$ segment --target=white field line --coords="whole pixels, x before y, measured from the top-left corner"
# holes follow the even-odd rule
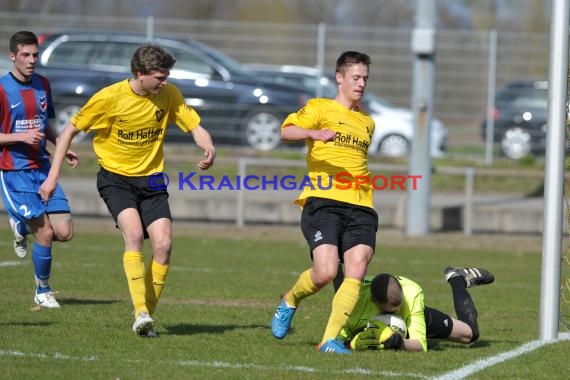
[[[17,266],[26,265],[30,262],[27,260],[20,260],[18,261],[1,261],[0,263],[0,267],[10,267]]]
[[[77,248],[61,242],[54,242],[54,249],[58,250],[62,250],[79,249]],[[105,249],[98,245],[82,245],[80,250],[100,250]],[[9,241],[0,240],[0,247],[8,247],[13,250],[13,243],[11,240]],[[31,247],[33,244],[33,238],[29,238],[28,242],[28,246],[29,254],[31,254]],[[117,247],[119,252],[123,250],[122,245]]]
[[[479,360],[473,363],[453,371],[448,372],[432,378],[434,380],[450,380],[463,379],[468,376],[492,366],[506,361],[531,352],[543,346],[561,341],[570,339],[570,333],[559,333],[558,340],[547,340],[543,341],[539,340],[535,340],[522,345],[515,349],[484,359]]]
[[[303,373],[328,374],[334,375],[345,374],[356,374],[373,377],[386,377],[428,379],[428,377],[420,374],[388,371],[376,371],[364,368],[350,368],[342,370],[324,370],[316,368],[303,366],[270,366],[247,363],[232,363],[220,361],[179,360],[170,363],[172,364],[187,367],[199,367],[206,368],[246,370],[251,369],[267,371]],[[26,353],[15,350],[0,350],[0,357],[38,358],[47,360],[76,361],[104,362],[95,356],[87,356],[81,357],[73,356],[57,353]],[[140,360],[126,360],[131,363],[144,363]]]
[[[364,368],[349,368],[342,370],[324,370],[317,368],[301,366],[270,366],[247,363],[233,363],[218,361],[181,360],[172,362],[172,364],[189,367],[216,368],[221,369],[225,368],[230,369],[253,369],[267,371],[276,371],[306,373],[327,374],[337,375],[342,374],[357,374],[365,376],[378,377],[401,377],[422,379],[445,380],[451,380],[462,379],[475,373],[495,365],[531,352],[548,344],[554,343],[565,340],[570,340],[570,333],[560,333],[557,340],[540,341],[536,340],[526,343],[510,351],[484,359],[479,360],[462,368],[430,378],[422,374],[387,371],[376,371]],[[87,356],[81,357],[73,356],[57,353],[45,354],[47,353],[26,353],[14,350],[0,350],[0,356],[13,357],[23,357],[71,361],[101,361],[95,356]],[[138,360],[129,360],[129,362],[138,363]]]
[[[541,341],[537,340],[526,343],[513,350],[485,359],[479,360],[471,364],[453,371],[442,374],[431,378],[421,374],[389,371],[376,371],[364,368],[350,368],[342,370],[323,370],[311,367],[299,366],[269,366],[247,363],[233,363],[218,361],[209,361],[183,360],[171,362],[173,364],[183,366],[236,369],[252,369],[270,371],[327,374],[339,375],[340,374],[357,374],[374,377],[400,377],[424,379],[451,380],[462,379],[477,372],[492,366],[517,357],[533,351],[543,346],[563,340],[570,340],[570,333],[560,333],[558,340]],[[58,353],[26,353],[15,350],[0,350],[0,356],[11,357],[24,357],[70,361],[102,361],[95,356],[76,357]],[[138,360],[129,360],[129,362],[136,363],[141,362]]]

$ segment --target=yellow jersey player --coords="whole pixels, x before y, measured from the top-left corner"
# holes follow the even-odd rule
[[[283,123],[281,135],[284,141],[305,141],[308,147],[307,160],[308,175],[312,182],[306,185],[296,201],[302,208],[301,229],[308,244],[313,265],[301,274],[291,289],[285,293],[272,319],[272,335],[281,340],[287,335],[294,314],[300,302],[307,297],[313,295],[335,278],[339,261],[344,263],[346,275],[333,300],[330,316],[322,338],[317,348],[320,352],[335,353],[351,353],[336,338],[350,315],[357,301],[361,283],[374,253],[379,218],[373,207],[372,189],[367,164],[367,153],[374,127],[374,121],[362,108],[360,103],[367,84],[370,59],[368,55],[354,51],[346,51],[339,56],[336,63],[336,78],[339,91],[334,99],[312,99],[301,110],[288,116]]]
[[[131,61],[131,70],[134,77],[114,84],[101,90],[93,96],[71,120],[60,136],[54,154],[52,167],[46,180],[41,186],[40,194],[45,200],[50,197],[59,177],[63,155],[75,135],[80,132],[93,132],[93,148],[100,166],[97,176],[97,188],[122,234],[125,242],[123,264],[134,309],[135,320],[132,328],[139,336],[156,337],[153,315],[166,282],[171,253],[172,228],[166,178],[163,174],[164,162],[163,146],[168,124],[175,123],[184,131],[191,133],[194,140],[204,153],[204,158],[197,163],[202,171],[214,164],[215,151],[210,135],[200,124],[200,119],[196,112],[186,105],[183,97],[177,87],[166,81],[176,61],[170,53],[156,44],[146,43],[135,51]],[[150,238],[153,259],[145,266],[143,255],[143,243],[146,238]]]

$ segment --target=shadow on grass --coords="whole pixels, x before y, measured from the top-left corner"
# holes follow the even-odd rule
[[[55,323],[49,322],[29,322],[15,321],[13,322],[4,322],[0,323],[0,326],[12,326],[31,327],[45,327],[53,325]]]
[[[65,298],[58,298],[58,302],[63,305],[104,305],[113,304],[119,302],[118,300],[103,300],[87,299]]]
[[[269,326],[263,325],[201,325],[181,324],[177,324],[179,325],[166,326],[166,334],[173,335],[181,335],[204,334],[202,333],[211,334],[221,334],[227,331],[230,331],[238,329],[257,329],[261,328],[265,329],[269,329]]]
[[[443,341],[432,339],[428,339],[428,350],[433,351],[444,351],[450,349],[476,349],[480,348],[489,347],[490,343],[485,340],[478,340],[471,344],[466,344],[456,343],[449,341]]]

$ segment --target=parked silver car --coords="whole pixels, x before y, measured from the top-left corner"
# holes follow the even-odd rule
[[[404,156],[409,154],[414,132],[414,116],[412,110],[396,107],[374,93],[366,92],[363,102],[367,110],[375,121],[376,127],[369,150],[369,154],[396,157]],[[287,65],[253,64],[246,65],[255,72],[257,77],[288,85],[295,85],[318,96],[331,98],[336,96],[337,88],[336,81],[333,74],[324,73],[316,68],[303,66]],[[431,157],[442,157],[445,153],[448,135],[448,130],[440,120],[433,118],[431,125]]]

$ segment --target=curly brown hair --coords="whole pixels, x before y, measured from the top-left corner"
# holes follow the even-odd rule
[[[135,77],[137,72],[146,75],[150,74],[153,71],[166,72],[170,71],[176,62],[175,57],[168,51],[157,44],[151,43],[145,43],[138,48],[134,53],[131,60],[131,71]]]

